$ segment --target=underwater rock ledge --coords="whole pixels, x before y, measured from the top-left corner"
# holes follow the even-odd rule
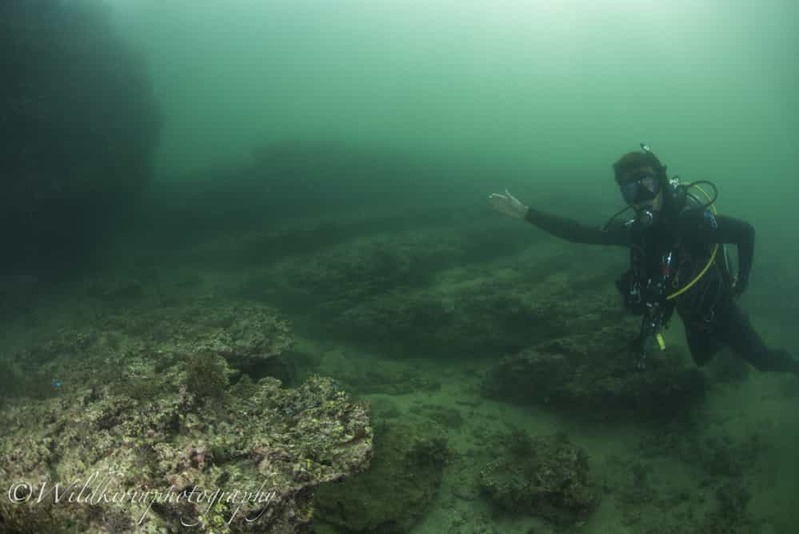
[[[621,323],[582,333],[577,333],[541,343],[507,356],[489,369],[482,383],[482,393],[485,397],[521,405],[541,405],[591,419],[610,420],[671,421],[688,412],[703,401],[707,387],[705,377],[678,350],[672,348],[654,352],[648,356],[646,369],[641,370],[634,367],[627,348],[637,323],[631,319]]]
[[[372,433],[367,406],[353,401],[329,378],[313,377],[295,389],[285,389],[277,379],[266,378],[256,383],[243,381],[231,388],[230,395],[218,405],[197,402],[185,387],[141,401],[116,393],[109,387],[78,390],[44,401],[19,401],[5,407],[0,416],[5,435],[0,444],[0,483],[12,492],[0,504],[0,532],[177,532],[192,524],[194,532],[302,532],[310,530],[315,490],[320,483],[338,480],[367,468],[372,452]]]

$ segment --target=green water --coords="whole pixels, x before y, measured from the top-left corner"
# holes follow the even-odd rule
[[[461,201],[481,188],[486,193],[509,187],[525,202],[593,220],[620,205],[609,173],[612,160],[647,141],[673,173],[688,179],[712,179],[720,186],[719,210],[752,221],[759,233],[750,294],[743,301],[771,342],[799,346],[790,317],[797,313],[782,296],[799,288],[794,266],[799,259],[792,235],[799,162],[799,62],[799,8],[789,1],[559,1],[505,0],[496,2],[311,0],[228,2],[121,0],[114,3],[118,28],[144,55],[166,119],[158,159],[159,180],[205,168],[249,161],[251,149],[277,142],[329,140],[401,153],[410,158],[432,157],[457,164],[460,172],[432,176],[431,189]],[[786,429],[768,462],[786,462],[787,470],[774,466],[778,492],[764,499],[769,502],[792,501],[797,473],[790,449],[792,430]],[[778,418],[774,425],[795,425],[791,412],[775,415],[755,396],[738,407],[744,418]]]
[[[676,171],[690,176],[710,174],[723,181],[730,198],[745,199],[754,179],[765,201],[775,193],[796,193],[794,182],[784,172],[794,166],[797,125],[796,8],[788,1],[744,2],[561,2],[349,1],[258,1],[208,2],[117,0],[119,28],[144,52],[166,119],[159,165],[165,175],[247,157],[251,146],[281,140],[331,138],[416,151],[468,154],[527,169],[532,181],[568,180],[569,187],[604,178],[612,158],[646,140]]]
[[[143,53],[166,119],[157,163],[162,178],[215,165],[248,161],[252,148],[286,140],[334,140],[401,151],[409,155],[434,154],[452,160],[487,163],[493,174],[446,176],[454,196],[464,182],[484,181],[487,192],[509,184],[532,203],[545,188],[576,202],[589,199],[609,210],[618,199],[610,183],[610,163],[645,140],[674,173],[689,179],[713,179],[722,186],[721,210],[752,219],[768,247],[759,247],[758,257],[771,255],[786,237],[794,208],[782,199],[796,198],[797,139],[799,135],[796,7],[788,1],[745,2],[505,1],[500,2],[311,0],[210,2],[113,0],[118,28]]]
[[[674,175],[714,181],[719,188],[718,211],[752,222],[758,233],[750,290],[740,301],[768,343],[799,353],[794,292],[799,291],[794,227],[799,135],[799,7],[787,1],[646,1],[262,0],[107,0],[116,30],[137,51],[146,68],[163,117],[151,202],[103,252],[100,266],[19,313],[15,309],[2,333],[21,346],[43,342],[57,326],[93,323],[109,309],[123,316],[209,296],[250,300],[276,307],[291,321],[302,362],[284,377],[289,384],[315,372],[333,376],[372,405],[377,422],[406,416],[458,423],[447,430],[451,456],[438,492],[412,532],[551,532],[550,527],[521,518],[498,517],[471,490],[476,466],[491,459],[494,435],[519,426],[538,436],[562,430],[590,455],[591,470],[607,492],[601,505],[577,531],[589,533],[626,532],[699,532],[716,503],[715,490],[729,483],[750,493],[740,532],[794,533],[793,510],[799,490],[799,463],[795,460],[799,390],[793,377],[751,373],[744,379],[714,382],[706,403],[696,409],[697,427],[677,427],[699,443],[696,454],[642,446],[654,431],[646,425],[614,420],[587,423],[541,406],[522,408],[481,398],[481,377],[506,346],[515,350],[549,336],[540,325],[512,325],[478,315],[507,299],[523,311],[553,297],[583,320],[579,296],[613,296],[612,278],[625,267],[626,254],[566,244],[491,211],[485,196],[508,187],[525,203],[599,225],[622,205],[611,172],[612,161],[646,141]],[[291,179],[256,190],[245,178],[258,151],[286,145],[298,149],[298,161],[268,168],[295,172]],[[630,487],[633,462],[648,474],[645,483],[661,497],[632,507],[620,495]],[[706,451],[721,450],[733,457],[751,450],[737,473],[716,475]],[[473,346],[441,340],[463,324],[486,334],[486,355]],[[403,313],[428,313],[412,328],[390,322]],[[329,337],[331,323],[364,336],[351,346],[340,330]],[[52,396],[50,374],[60,357],[43,365],[44,389]],[[81,369],[66,362],[61,376],[67,384]],[[668,339],[686,357],[678,325]],[[451,330],[429,333],[438,320]]]
[[[248,163],[253,149],[279,142],[332,141],[399,152],[412,159],[430,155],[481,171],[448,173],[430,181],[456,198],[461,190],[490,192],[510,186],[521,199],[535,205],[552,202],[559,209],[595,216],[612,211],[620,202],[611,181],[610,164],[620,155],[647,141],[673,173],[687,180],[710,179],[720,185],[719,210],[752,221],[759,233],[754,279],[777,293],[798,287],[791,267],[798,259],[790,242],[797,186],[799,119],[797,61],[797,8],[788,1],[745,2],[505,1],[500,2],[304,0],[215,2],[112,0],[117,28],[143,55],[165,118],[157,161],[160,180],[210,167]]]
[[[151,2],[118,2],[118,27],[144,52],[166,119],[158,160],[162,178],[208,166],[247,159],[252,148],[275,141],[330,139],[484,163],[496,169],[495,176],[448,176],[456,197],[460,180],[484,180],[486,193],[504,187],[508,176],[528,175],[515,192],[532,203],[544,189],[582,205],[592,200],[611,207],[615,201],[608,164],[646,140],[672,170],[689,179],[709,178],[721,186],[720,210],[747,218],[760,230],[753,290],[775,297],[783,290],[799,288],[791,266],[799,259],[788,238],[796,199],[799,129],[798,16],[797,7],[788,1],[744,2],[584,2],[573,0],[558,2],[353,1]]]

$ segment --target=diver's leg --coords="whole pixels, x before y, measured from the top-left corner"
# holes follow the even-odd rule
[[[720,319],[719,330],[720,336],[730,347],[734,351],[759,371],[772,371],[789,372],[799,376],[799,360],[794,359],[789,352],[785,350],[768,348],[752,325],[747,316],[732,300],[720,304],[717,313]]]
[[[693,359],[697,366],[703,366],[708,363],[713,356],[721,347],[721,345],[713,334],[707,328],[703,328],[701,325],[685,322],[684,327],[686,334],[687,343]]]

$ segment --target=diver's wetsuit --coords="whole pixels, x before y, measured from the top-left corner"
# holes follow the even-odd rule
[[[635,220],[631,222],[616,221],[604,229],[588,226],[567,218],[549,214],[529,208],[525,220],[553,235],[575,243],[624,246],[631,250],[631,270],[616,283],[623,292],[623,285],[631,279],[637,279],[642,282],[661,275],[663,255],[673,251],[676,256],[677,275],[673,281],[675,291],[692,280],[707,264],[715,244],[736,244],[738,249],[738,283],[745,284],[750,272],[754,250],[754,228],[746,222],[730,217],[712,215],[705,209],[665,210],[652,226],[647,227]],[[696,365],[704,365],[725,344],[760,371],[787,371],[799,375],[799,361],[793,359],[787,351],[768,349],[747,318],[735,303],[732,288],[732,281],[720,247],[716,259],[704,275],[687,291],[674,299],[677,312],[684,324],[689,348]]]

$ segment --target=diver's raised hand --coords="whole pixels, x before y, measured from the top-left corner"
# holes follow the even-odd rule
[[[493,193],[489,195],[488,200],[496,210],[511,217],[524,219],[528,211],[528,207],[522,203],[516,198],[506,189],[504,193]]]

